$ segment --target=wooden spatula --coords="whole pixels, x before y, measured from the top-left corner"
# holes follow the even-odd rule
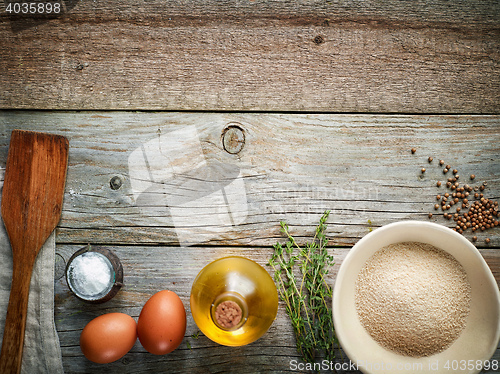
[[[1,214],[11,244],[13,256],[13,275],[0,358],[0,373],[19,373],[21,367],[30,282],[35,260],[40,249],[60,220],[68,160],[68,140],[61,136],[37,132],[14,130],[11,136],[1,202]]]

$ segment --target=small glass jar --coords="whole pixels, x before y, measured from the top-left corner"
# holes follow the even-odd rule
[[[123,285],[123,269],[120,261],[116,255],[108,249],[101,247],[92,247],[89,245],[74,253],[68,262],[66,269],[66,278],[68,286],[75,296],[84,301],[91,303],[102,303],[112,299]]]
[[[191,291],[190,300],[191,311],[195,322],[201,331],[209,338],[217,343],[228,346],[240,346],[248,344],[260,338],[269,328],[276,318],[278,307],[278,294],[274,281],[264,268],[252,260],[237,256],[230,256],[213,261],[202,269],[194,281]]]

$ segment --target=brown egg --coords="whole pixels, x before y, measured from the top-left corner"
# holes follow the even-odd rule
[[[186,314],[184,306],[181,300],[175,292],[164,290],[156,293],[145,303],[139,317],[137,325],[137,331],[140,342],[147,351],[156,355],[161,355],[169,353],[176,349],[182,343],[186,329]]]
[[[128,315],[121,313],[108,313],[95,318],[88,323],[83,330],[80,337],[80,346],[83,353],[87,359],[94,362],[103,364],[112,362],[117,360],[124,356],[133,346],[137,339],[137,325],[134,319]]]

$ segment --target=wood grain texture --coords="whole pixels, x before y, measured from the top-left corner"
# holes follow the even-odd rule
[[[441,211],[435,212],[436,195],[446,190],[435,185],[437,180],[446,181],[450,173],[444,175],[438,163],[439,158],[458,169],[462,183],[477,185],[487,181],[485,196],[498,201],[500,168],[498,161],[500,138],[500,116],[276,115],[260,114],[85,112],[2,112],[2,121],[5,127],[1,140],[0,152],[6,155],[9,129],[16,127],[49,130],[66,135],[71,142],[69,172],[61,223],[58,228],[57,241],[65,243],[131,243],[177,245],[179,241],[171,212],[165,210],[166,198],[160,194],[158,203],[138,206],[132,186],[139,178],[129,170],[129,160],[134,152],[149,142],[165,141],[184,129],[193,129],[199,139],[201,158],[209,164],[222,164],[238,168],[247,202],[245,221],[208,240],[204,244],[267,246],[280,237],[278,221],[285,219],[296,228],[298,237],[311,230],[324,210],[330,209],[330,241],[332,245],[352,245],[370,230],[396,220],[411,219],[429,220],[428,212],[436,213],[430,220],[451,227],[453,222],[443,218]],[[238,122],[245,134],[245,145],[239,154],[230,154],[224,151],[221,137],[226,127]],[[489,247],[500,247],[499,227],[477,233],[477,247],[486,247],[485,238],[490,237]],[[110,186],[110,179],[118,175],[124,184],[115,191]],[[176,169],[178,176],[190,177],[192,165]],[[175,159],[165,160],[165,170],[175,166]],[[165,177],[163,181],[167,187],[174,178]],[[203,215],[202,208],[194,206],[193,211]],[[476,174],[475,182],[467,179],[470,174]],[[427,160],[430,155],[435,159],[430,165]],[[414,155],[410,151],[412,146],[418,150]],[[424,175],[420,171],[422,167],[428,168]]]
[[[0,16],[0,108],[50,109],[126,109],[265,111],[437,113],[500,113],[500,4],[496,1],[449,2],[445,0],[405,2],[395,1],[248,1],[151,1],[139,3],[130,0],[85,2],[66,0],[64,14],[54,18],[27,18],[20,16]]]
[[[170,289],[179,294],[188,312],[188,324],[185,338],[179,349],[166,356],[155,356],[148,353],[137,343],[128,355],[105,368],[111,373],[155,373],[167,370],[174,373],[276,373],[293,372],[289,362],[298,358],[292,329],[281,303],[276,321],[264,337],[246,347],[230,348],[217,345],[198,332],[189,310],[189,294],[193,279],[205,264],[226,255],[242,255],[265,265],[271,254],[273,244],[284,239],[279,230],[279,220],[287,221],[293,233],[301,242],[310,237],[323,210],[332,210],[328,223],[327,236],[336,262],[329,279],[332,285],[339,267],[352,245],[373,229],[398,220],[413,219],[428,221],[439,189],[435,183],[446,178],[437,162],[440,158],[459,170],[460,179],[472,184],[467,177],[472,173],[476,174],[475,185],[487,181],[485,195],[496,200],[500,197],[499,174],[500,115],[346,115],[312,114],[117,112],[85,112],[1,111],[0,119],[0,180],[11,128],[39,129],[65,135],[71,142],[67,185],[61,222],[57,230],[57,243],[55,319],[62,348],[65,371],[69,373],[102,372],[102,366],[90,362],[82,356],[78,343],[80,332],[91,319],[106,312],[120,311],[137,318],[143,305],[150,296],[161,289]],[[195,127],[205,162],[237,166],[245,186],[248,211],[244,222],[198,245],[180,246],[177,229],[170,214],[158,205],[137,207],[128,162],[133,152],[155,142],[168,145],[168,139],[179,139],[178,132]],[[88,243],[105,245],[114,250],[123,263],[125,286],[112,301],[98,306],[85,304],[71,295],[63,276],[65,263],[73,253]],[[477,246],[500,284],[500,228],[480,232]],[[223,134],[227,126],[243,130],[245,142],[239,153],[231,154],[224,150]],[[193,168],[197,158],[181,158],[184,149],[177,149],[173,159],[165,159],[165,168],[176,168],[181,160]],[[202,178],[202,174],[194,174],[188,169],[177,169],[180,176]],[[451,223],[435,213],[431,221],[451,227]],[[123,184],[114,190],[109,181],[118,176]],[[484,243],[486,236],[492,238],[489,246]],[[434,156],[431,165],[426,159]],[[203,215],[200,207],[194,212]],[[499,349],[493,358],[500,358]]]
[[[99,306],[86,304],[75,298],[69,290],[63,277],[56,282],[55,320],[61,343],[65,371],[69,373],[81,373],[100,372],[103,366],[87,361],[80,352],[79,343],[79,336],[84,326],[92,319],[104,313],[113,312],[121,312],[126,313],[137,319],[144,304],[154,293],[162,289],[169,289],[176,292],[184,303],[187,313],[187,327],[184,340],[178,349],[166,356],[155,356],[147,352],[138,342],[124,358],[105,366],[108,373],[155,373],[167,369],[172,373],[211,373],[215,372],[232,373],[280,373],[297,372],[292,365],[301,362],[297,354],[292,326],[285,312],[285,305],[280,301],[277,318],[267,333],[260,339],[246,346],[233,348],[217,345],[200,333],[191,315],[189,301],[190,292],[193,280],[204,265],[223,256],[234,255],[246,256],[264,266],[272,274],[272,270],[266,264],[272,252],[272,247],[255,248],[247,247],[208,247],[116,246],[109,246],[121,260],[124,268],[124,286],[113,300]],[[339,267],[350,248],[329,248],[336,262],[328,277],[328,283],[332,286]],[[61,262],[68,259],[79,247],[74,245],[58,245],[57,250]],[[498,264],[500,253],[496,250],[488,256]],[[339,352],[337,356],[339,362],[349,363],[349,358]],[[497,351],[492,359],[500,360],[500,350]],[[355,374],[362,374],[358,371],[349,371]],[[322,373],[333,372],[322,369]]]

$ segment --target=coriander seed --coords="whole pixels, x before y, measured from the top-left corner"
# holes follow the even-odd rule
[[[436,183],[437,187],[440,187],[442,183],[440,182],[442,181],[439,181]]]
[[[416,151],[416,148],[411,148],[411,152],[413,155]]]
[[[429,156],[428,161],[430,164],[433,160],[433,158],[431,157],[430,158]]]
[[[439,165],[443,165],[444,164],[444,160],[440,160],[439,163]]]

